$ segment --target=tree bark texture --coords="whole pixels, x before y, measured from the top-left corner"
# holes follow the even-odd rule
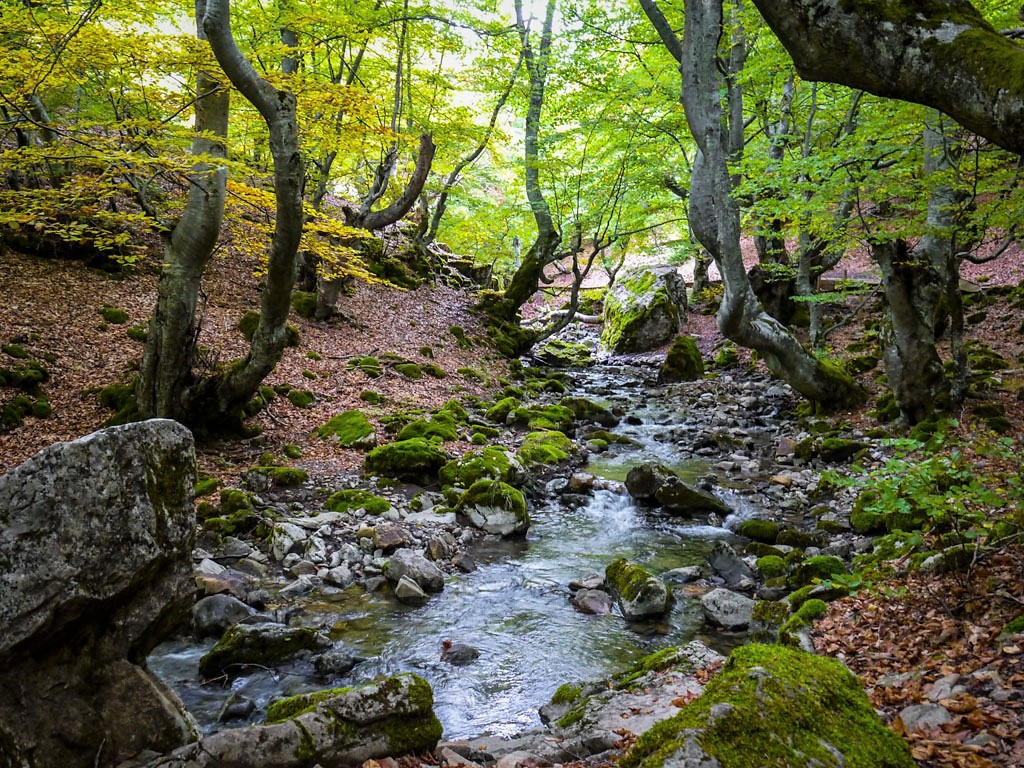
[[[207,425],[229,428],[240,424],[242,409],[280,359],[286,342],[286,322],[290,306],[291,291],[296,277],[297,255],[304,223],[303,209],[304,162],[299,146],[295,95],[289,91],[278,89],[260,76],[238,48],[231,31],[229,0],[208,0],[203,26],[218,62],[230,81],[260,113],[268,127],[270,150],[273,161],[276,208],[275,227],[269,248],[265,286],[261,296],[260,319],[247,355],[219,375],[209,378],[197,390],[191,411]],[[282,71],[288,75],[295,71],[298,63],[290,53],[282,59]],[[281,33],[285,45],[294,45],[293,35],[286,30]]]
[[[210,260],[219,237],[225,201],[227,173],[225,167],[204,159],[195,164],[189,177],[189,190],[183,215],[164,241],[165,265],[160,278],[156,305],[151,319],[136,392],[140,413],[147,417],[171,418],[188,423],[185,392],[195,379],[196,344],[199,331],[196,314],[202,274]],[[230,93],[228,89],[207,73],[199,71],[196,85],[198,97],[195,107],[193,154],[217,160],[227,156],[223,138],[227,135]],[[197,38],[206,40],[202,22],[206,8],[206,0],[196,0]]]
[[[524,143],[526,194],[537,228],[537,236],[512,278],[501,301],[496,307],[500,319],[511,323],[516,321],[520,308],[536,293],[545,268],[553,259],[562,238],[553,221],[540,181],[540,125],[551,45],[555,0],[548,0],[542,33],[537,50],[533,48],[524,18],[521,0],[516,1],[517,24],[522,41],[522,55],[529,77],[530,85],[528,107],[525,122]]]
[[[879,2],[852,2],[848,0],[753,0],[757,8],[790,53],[802,78],[837,83],[876,94],[931,106],[947,114],[972,131],[1013,152],[1024,153],[1024,49],[991,27],[972,4],[964,0],[924,3],[907,0]]]
[[[804,396],[826,409],[849,408],[866,400],[866,392],[841,369],[810,354],[783,325],[765,312],[751,289],[740,250],[740,218],[728,162],[742,150],[741,113],[740,88],[730,83],[728,118],[722,107],[721,94],[726,84],[719,69],[718,44],[722,35],[723,11],[721,0],[685,0],[686,31],[681,46],[669,42],[676,37],[652,0],[641,0],[641,4],[670,51],[679,50],[683,85],[683,104],[691,132],[700,149],[694,163],[690,197],[690,225],[702,245],[711,253],[723,277],[724,295],[717,317],[719,329],[728,338],[761,354],[772,373],[786,381]],[[735,65],[735,40],[730,57]]]

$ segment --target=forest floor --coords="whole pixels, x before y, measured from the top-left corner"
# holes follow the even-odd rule
[[[909,703],[928,700],[940,678],[955,674],[964,688],[951,697],[955,721],[930,733],[907,735],[921,766],[1024,766],[1024,667],[1019,639],[997,640],[1007,610],[995,611],[984,597],[1000,591],[1020,603],[1024,564],[1020,548],[1010,548],[975,570],[973,581],[906,573],[884,589],[837,601],[814,632],[818,649],[842,658],[865,682],[876,706],[889,718]],[[386,397],[380,413],[417,408],[436,408],[452,397],[492,393],[509,365],[486,346],[481,321],[469,311],[470,297],[451,288],[432,286],[403,292],[388,285],[361,285],[339,305],[346,318],[327,324],[291,317],[301,336],[300,346],[288,350],[267,383],[311,391],[316,396],[310,408],[300,408],[279,397],[254,419],[260,436],[200,447],[200,470],[234,484],[265,450],[280,455],[284,445],[298,445],[303,455],[293,462],[323,482],[358,471],[363,453],[339,448],[311,434],[340,410],[365,406],[359,395],[368,388]],[[24,346],[32,358],[44,359],[51,378],[44,389],[54,412],[49,419],[26,418],[24,425],[0,435],[0,472],[7,471],[52,442],[77,438],[101,427],[112,413],[101,404],[95,391],[111,383],[131,381],[143,344],[128,338],[128,328],[145,325],[156,297],[156,265],[143,264],[125,277],[110,276],[73,262],[37,259],[8,251],[0,259],[0,343]],[[242,354],[247,344],[236,326],[244,310],[258,309],[259,289],[255,263],[234,257],[220,261],[204,287],[204,311],[200,340],[207,365],[220,365]],[[1004,404],[1016,437],[1024,433],[1024,408],[1019,400],[1024,356],[1024,312],[1001,300],[971,312],[968,337],[980,339],[1012,363],[1003,375],[1006,386],[986,396]],[[419,363],[433,362],[446,372],[445,378],[410,379],[385,366],[382,378],[371,380],[348,365],[355,357],[390,352]],[[980,286],[1015,285],[1024,273],[1024,259],[995,262],[987,272],[972,268],[970,278]],[[692,312],[683,331],[694,336],[706,356],[723,342],[711,316]],[[839,350],[861,333],[857,319],[829,340]],[[129,320],[121,325],[105,321],[100,312],[105,305],[125,310]],[[471,343],[461,346],[450,328],[460,326]],[[909,673],[896,684],[887,684],[894,673]],[[850,275],[870,266],[847,264]],[[19,363],[0,355],[1,367]],[[864,412],[845,417],[867,422]],[[451,446],[461,453],[469,444]]]

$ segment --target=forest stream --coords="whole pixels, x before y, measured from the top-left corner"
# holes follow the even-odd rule
[[[730,529],[771,500],[764,493],[768,477],[779,470],[773,456],[779,430],[787,420],[779,412],[792,403],[785,388],[725,377],[666,388],[653,385],[651,370],[641,366],[598,366],[574,372],[570,393],[603,403],[624,416],[615,432],[635,442],[592,456],[583,471],[596,477],[590,494],[557,493],[565,475],[556,475],[542,501],[533,500],[529,536],[519,540],[482,539],[468,549],[479,566],[476,571],[447,577],[444,590],[421,607],[402,605],[388,594],[368,593],[359,587],[299,598],[302,612],[291,621],[325,628],[331,639],[363,659],[345,676],[325,681],[301,662],[280,669],[251,671],[229,683],[199,683],[198,660],[214,643],[182,637],[164,643],[150,656],[149,665],[174,688],[205,730],[261,720],[267,704],[276,698],[330,685],[346,685],[400,672],[414,671],[429,680],[446,739],[512,735],[540,724],[537,711],[563,683],[604,677],[662,646],[683,644],[696,637],[723,653],[742,641],[742,636],[707,632],[698,601],[678,592],[674,608],[662,623],[627,623],[619,615],[585,616],[570,605],[568,582],[604,569],[614,558],[625,557],[660,575],[680,567],[702,565],[715,540],[736,538]],[[657,461],[673,468],[689,483],[708,482],[733,511],[725,520],[685,520],[636,506],[622,484],[628,469],[643,461]],[[444,640],[473,646],[481,655],[469,665],[457,666],[439,660]],[[756,405],[747,393],[757,387]]]

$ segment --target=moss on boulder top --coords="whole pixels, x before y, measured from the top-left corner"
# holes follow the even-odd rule
[[[709,682],[703,694],[674,717],[657,724],[641,737],[620,764],[625,768],[660,768],[667,764],[717,765],[723,768],[792,768],[796,766],[846,766],[850,768],[912,768],[916,765],[905,743],[879,720],[856,677],[838,661],[787,647],[751,644],[735,650],[720,673]]]
[[[590,365],[595,361],[590,348],[586,345],[578,343],[565,341],[558,339],[550,339],[534,350],[534,355],[546,365],[554,367],[582,367]]]
[[[496,534],[504,537],[525,535],[530,525],[530,519],[527,512],[525,496],[521,491],[499,480],[482,479],[476,482],[462,494],[456,507],[456,512],[461,520],[487,533]]]
[[[222,675],[234,676],[241,673],[248,664],[268,665],[295,655],[300,651],[314,649],[319,645],[321,639],[312,627],[290,627],[274,624],[251,625],[237,624],[228,630],[211,650],[199,660],[199,670],[201,677],[208,679]]]
[[[499,480],[506,483],[514,484],[522,480],[523,468],[516,457],[500,446],[487,446],[478,451],[470,453],[445,465],[438,474],[442,485],[466,488],[483,479]]]
[[[672,601],[671,594],[664,583],[640,565],[628,561],[624,558],[619,558],[607,566],[605,573],[606,582],[612,593],[616,598],[624,618],[628,620],[635,620],[664,615],[670,608]]]
[[[421,437],[417,437],[379,446],[368,453],[364,462],[364,467],[367,472],[429,486],[437,481],[437,473],[449,460],[447,453],[439,446]]]
[[[605,428],[613,428],[619,424],[619,419],[606,407],[588,398],[568,396],[561,399],[559,403],[562,407],[568,408],[579,422],[594,422]]]
[[[576,449],[572,441],[563,433],[556,431],[536,431],[527,434],[517,454],[520,461],[527,468],[538,465],[555,465],[570,458]]]
[[[704,372],[704,361],[694,339],[689,336],[679,336],[675,340],[669,350],[666,357],[659,370],[658,379],[659,383],[673,383],[702,379]]]
[[[685,285],[676,268],[668,266],[640,270],[624,274],[606,296],[603,313],[604,327],[601,336],[601,344],[615,354],[641,352],[659,348],[677,334],[682,314],[686,307]]]
[[[345,513],[361,508],[371,515],[381,516],[391,508],[391,502],[364,489],[343,489],[332,494],[323,505],[327,510]]]
[[[334,416],[314,432],[323,439],[336,438],[340,447],[367,449],[374,447],[377,441],[376,432],[373,426],[362,412],[358,410],[348,410]]]
[[[438,439],[444,442],[457,440],[459,436],[455,420],[450,412],[442,411],[428,418],[417,419],[404,426],[398,433],[397,440],[408,440],[413,438]]]
[[[535,405],[517,408],[513,410],[509,419],[512,424],[523,426],[532,431],[543,430],[553,430],[566,433],[572,430],[575,419],[573,411],[566,407],[559,405]]]

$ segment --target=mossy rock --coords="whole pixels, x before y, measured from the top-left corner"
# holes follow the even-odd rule
[[[285,444],[282,448],[282,453],[287,459],[294,460],[300,458],[303,454],[302,448],[295,444]]]
[[[456,506],[456,512],[461,520],[487,533],[508,537],[525,535],[531,522],[527,509],[525,497],[521,491],[500,480],[482,479],[474,483],[461,495]]]
[[[685,286],[674,267],[659,267],[641,269],[621,276],[606,295],[603,310],[604,327],[601,334],[601,344],[615,354],[641,352],[655,349],[671,340],[677,333],[681,314],[686,308]]]
[[[557,431],[535,431],[527,434],[517,454],[520,461],[526,468],[542,465],[552,466],[568,459],[575,453],[575,444],[564,434]]]
[[[468,454],[445,465],[438,473],[442,485],[466,488],[483,479],[499,480],[506,483],[515,484],[522,479],[523,469],[516,457],[500,446],[487,446],[481,450]]]
[[[592,400],[582,397],[564,397],[558,402],[561,406],[569,409],[577,420],[581,422],[594,422],[608,428],[614,427],[619,424],[619,419],[606,407]]]
[[[112,324],[118,325],[126,323],[129,318],[128,314],[125,310],[105,304],[98,311],[105,322]]]
[[[689,336],[679,336],[675,340],[669,350],[664,361],[659,369],[658,378],[659,383],[673,383],[698,380],[704,376],[704,361],[694,339]]]
[[[591,365],[596,361],[588,345],[556,339],[549,339],[533,351],[534,355],[546,365],[554,367],[583,367]]]
[[[259,466],[248,471],[247,475],[264,476],[271,485],[279,487],[298,487],[308,480],[308,473],[301,468],[281,466]]]
[[[794,547],[798,549],[804,549],[808,547],[823,547],[828,545],[828,537],[822,534],[803,531],[793,528],[784,528],[779,534],[776,540],[776,544]]]
[[[457,400],[452,399],[448,401],[441,407],[437,413],[453,420],[458,423],[468,423],[469,419],[469,414],[463,405]]]
[[[418,364],[420,367],[423,374],[439,380],[446,378],[447,374],[439,365],[431,362]]]
[[[364,356],[353,358],[349,362],[347,367],[358,370],[370,378],[379,378],[382,374],[382,368],[380,360],[376,357],[372,356]]]
[[[755,565],[757,569],[764,578],[771,578],[783,576],[787,573],[788,568],[785,561],[781,557],[770,555],[757,558]]]
[[[759,600],[754,606],[748,633],[751,642],[772,644],[778,642],[781,627],[791,618],[790,607],[783,601]]]
[[[136,325],[127,329],[126,334],[129,339],[143,344],[147,342],[148,338],[148,331],[144,326]]]
[[[459,434],[454,420],[449,413],[440,412],[429,418],[417,419],[404,426],[397,434],[397,440],[407,440],[415,438],[436,439],[445,442],[459,440]]]
[[[371,515],[380,516],[386,513],[392,506],[388,500],[363,489],[343,489],[332,494],[324,504],[325,509],[336,512],[347,513],[361,508]]]
[[[859,441],[834,437],[830,437],[823,440],[818,452],[821,459],[830,463],[836,463],[843,462],[851,458],[868,447],[865,443]]]
[[[412,438],[380,446],[370,451],[365,460],[364,467],[367,472],[425,485],[436,483],[438,471],[448,462],[449,458],[443,448],[423,438]]]
[[[292,405],[299,408],[309,408],[315,401],[315,396],[310,390],[304,390],[292,389],[287,393],[287,398]]]
[[[315,316],[317,303],[317,296],[315,292],[293,291],[290,302],[292,309],[300,316],[307,319],[311,319]]]
[[[329,439],[336,438],[339,446],[345,448],[369,449],[377,444],[376,430],[366,417],[361,411],[352,409],[345,411],[334,416],[314,432],[322,439]]]
[[[559,405],[535,405],[515,409],[510,416],[510,422],[515,425],[524,426],[531,431],[551,430],[566,433],[572,430],[575,420],[574,412],[566,407]]]
[[[693,655],[687,647],[669,646],[647,655],[631,663],[629,667],[615,674],[611,679],[611,686],[617,689],[628,689],[650,673],[659,672],[671,669],[676,670],[683,674],[689,674],[695,671]]]
[[[194,490],[194,498],[200,498],[209,495],[215,492],[219,489],[221,482],[217,477],[207,475],[203,475],[197,478]]]
[[[753,540],[769,544],[775,544],[782,526],[778,523],[773,521],[756,519],[748,519],[740,523],[736,530],[739,535],[749,538]]]
[[[878,501],[879,497],[878,492],[872,489],[863,489],[855,501],[850,516],[850,524],[854,531],[863,534],[877,533],[885,530],[885,518],[882,513],[870,507]]]
[[[590,441],[595,440],[602,441],[608,444],[632,445],[637,446],[641,444],[637,441],[626,436],[600,429],[596,429],[585,432],[584,439]]]
[[[866,354],[853,357],[846,361],[846,367],[853,375],[862,375],[876,368],[881,358],[876,354]]]
[[[385,403],[387,400],[386,396],[372,390],[363,390],[360,394],[360,400],[372,405],[379,405]]]
[[[849,572],[846,566],[838,557],[823,555],[808,558],[798,565],[791,574],[787,582],[791,589],[796,589],[819,581],[823,581]]]
[[[779,640],[784,644],[799,647],[800,640],[796,633],[811,626],[814,620],[822,617],[827,613],[828,607],[826,602],[820,599],[807,599],[799,608],[781,627],[779,633]]]
[[[467,337],[464,329],[460,326],[456,325],[449,326],[449,332],[455,339],[458,345],[462,349],[468,349],[472,347],[472,344]]]
[[[620,557],[608,565],[605,571],[605,580],[611,592],[616,598],[624,618],[628,620],[636,620],[665,615],[671,606],[672,600],[671,593],[662,581],[658,579],[644,567]]]
[[[790,604],[792,612],[796,613],[807,601],[815,599],[830,602],[849,595],[848,590],[835,585],[829,586],[822,584],[809,584],[790,593],[786,599]]]
[[[270,724],[283,722],[314,710],[319,703],[332,699],[354,690],[352,686],[325,689],[296,695],[279,699],[268,705],[264,724]]]
[[[312,627],[287,627],[280,625],[253,625],[237,624],[227,630],[215,646],[199,660],[199,673],[206,680],[224,675],[232,677],[242,673],[247,665],[267,666],[296,655],[299,651],[316,649],[320,639]]]
[[[725,342],[719,349],[715,357],[715,365],[719,368],[728,368],[733,367],[739,364],[739,356],[736,346],[730,342]]]
[[[527,382],[527,391],[530,396],[538,396],[545,393],[564,394],[567,389],[563,382],[555,378],[533,379]]]
[[[422,379],[424,375],[422,367],[418,364],[411,362],[403,362],[395,365],[394,370],[409,379],[414,380]]]
[[[509,414],[521,407],[521,401],[515,397],[505,397],[494,404],[486,413],[486,418],[493,423],[505,424],[508,418]]]
[[[26,359],[30,356],[28,350],[20,344],[12,343],[1,346],[0,351],[13,358],[18,359]]]
[[[660,768],[666,764],[718,765],[724,768],[789,768],[812,765],[857,768],[915,768],[907,744],[885,726],[872,707],[857,678],[838,661],[784,646],[751,644],[735,650],[719,674],[709,682],[703,694],[673,717],[660,722],[644,734],[620,763],[623,768]]]

